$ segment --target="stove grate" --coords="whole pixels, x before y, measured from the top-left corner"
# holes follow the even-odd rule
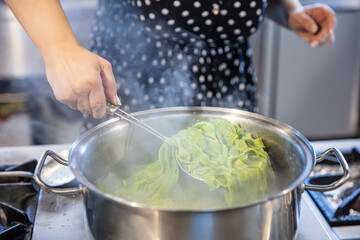
[[[331,226],[360,225],[360,212],[357,207],[360,202],[360,186],[359,182],[360,176],[360,149],[354,147],[348,153],[342,153],[349,164],[351,173],[350,178],[347,183],[335,190],[328,192],[324,192],[308,191],[310,195],[328,222]],[[342,171],[338,164],[333,164],[338,161],[332,156],[330,156],[315,167],[313,175],[305,181],[307,183],[321,185],[329,184],[336,181],[342,177]]]
[[[342,201],[336,208],[328,197],[324,193],[312,191],[308,191],[310,195],[319,208],[330,225],[331,226],[360,225],[360,212],[353,214],[349,214],[353,206],[354,202],[352,199],[355,199],[351,195],[344,199]],[[331,183],[341,178],[342,175],[335,175],[328,175],[316,176],[312,177],[306,181],[308,183],[322,185]]]
[[[23,164],[14,166],[14,165],[9,166],[5,165],[0,166],[0,239],[29,240],[31,239],[32,230],[36,212],[38,197],[38,188],[31,178],[17,177],[12,177],[1,175],[1,173],[16,171],[25,171],[33,174],[37,161],[34,159]]]

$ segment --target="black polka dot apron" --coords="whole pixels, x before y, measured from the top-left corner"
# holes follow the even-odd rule
[[[90,47],[92,51],[109,60],[112,64],[118,88],[118,94],[123,104],[122,109],[131,112],[148,109],[175,106],[211,106],[235,108],[251,111],[257,111],[256,104],[256,79],[253,68],[252,59],[252,54],[247,38],[255,32],[263,18],[267,2],[263,0],[246,1],[208,0],[195,1],[174,0],[100,0],[95,22],[90,39]],[[84,127],[88,130],[95,122],[91,117],[87,115]]]

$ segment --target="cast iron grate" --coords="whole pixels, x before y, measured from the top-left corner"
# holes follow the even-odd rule
[[[33,225],[35,218],[38,196],[38,189],[37,187],[31,178],[17,177],[5,177],[1,175],[1,173],[5,173],[11,171],[24,171],[33,173],[37,162],[36,160],[32,160],[20,165],[4,165],[0,166],[0,240],[4,239],[25,240],[30,240],[31,238]]]
[[[348,153],[344,153],[345,158],[349,164],[351,171],[351,176],[347,183],[338,189],[331,192],[325,193],[312,191],[308,191],[310,195],[330,225],[331,226],[360,225],[360,186],[359,182],[360,174],[360,152],[358,148],[354,148]],[[320,185],[329,184],[339,179],[343,175],[341,174],[333,173],[319,176],[315,175],[307,179],[306,183],[316,184]],[[337,166],[333,164],[338,162],[332,157],[323,161],[319,167],[327,170],[330,172]]]

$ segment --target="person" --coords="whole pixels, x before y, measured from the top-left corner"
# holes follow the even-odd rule
[[[266,14],[275,21],[292,30],[313,47],[334,43],[334,30],[337,18],[331,8],[323,4],[318,4],[302,7],[298,0],[226,0],[198,0],[194,1],[178,0],[100,0],[90,39],[90,50],[85,49],[78,43],[74,34],[58,0],[5,0],[42,55],[45,63],[47,78],[57,100],[83,113],[87,118],[85,128],[90,128],[94,121],[90,118],[101,119],[106,115],[106,99],[119,106],[121,100],[123,110],[131,112],[153,108],[184,105],[213,106],[236,108],[257,112],[256,79],[252,63],[252,53],[247,39],[258,29]]]

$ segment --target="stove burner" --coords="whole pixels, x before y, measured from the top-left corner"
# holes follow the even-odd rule
[[[29,233],[30,229],[26,226],[30,226],[32,224],[28,218],[28,217],[25,212],[15,208],[3,203],[0,203],[0,224],[1,222],[0,231],[1,229],[0,239],[25,239],[25,235]]]
[[[5,174],[21,171],[27,173],[30,177],[33,173],[37,162],[36,160],[32,160],[23,164],[14,166],[4,165],[0,166],[0,236],[0,240],[4,239],[27,240],[31,239],[32,230],[35,216],[38,198],[38,191],[37,187],[31,178],[22,176],[10,176]]]
[[[353,208],[354,209],[359,212],[360,212],[360,182],[353,186],[353,187],[346,190],[343,195],[344,195],[344,198],[347,197],[351,196],[352,199],[354,199]]]
[[[333,206],[331,201],[324,193],[318,192],[308,191],[310,195],[318,206],[321,211],[331,226],[360,225],[360,213],[358,214],[350,215],[349,213],[352,208],[354,203],[352,195],[346,198],[339,204],[337,208]],[[327,175],[323,176],[315,176],[311,178],[306,181],[307,183],[323,185],[325,184],[329,184],[341,178],[342,175]]]
[[[349,152],[343,154],[349,165],[351,171],[350,178],[347,183],[335,190],[326,193],[309,191],[309,193],[331,226],[360,225],[360,211],[359,207],[360,201],[360,186],[359,182],[360,176],[360,148],[354,148]],[[341,178],[342,174],[339,174],[340,169],[338,165],[334,165],[334,160],[331,156],[316,166],[314,170],[315,175],[307,179],[307,183],[322,185],[331,183]],[[320,177],[315,174],[320,173]],[[325,172],[330,174],[324,174]]]
[[[359,209],[355,207],[358,205],[354,204],[359,202],[360,190],[360,188],[357,188],[351,195],[346,197],[343,201],[338,207],[334,215],[335,218],[339,218],[341,216],[348,215],[351,209],[353,209],[359,211]]]

